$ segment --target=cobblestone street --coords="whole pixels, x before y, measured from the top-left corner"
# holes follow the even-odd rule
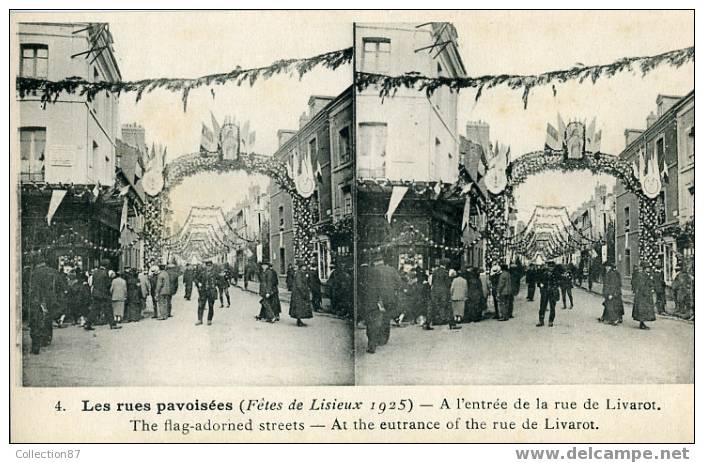
[[[617,326],[604,325],[596,321],[602,312],[601,297],[577,288],[573,290],[575,309],[562,310],[562,302],[558,302],[555,327],[536,327],[539,306],[538,297],[532,302],[526,301],[526,288],[523,284],[515,304],[514,319],[504,323],[489,319],[477,324],[463,324],[461,330],[450,331],[446,325],[427,332],[415,324],[392,328],[389,344],[378,348],[375,354],[365,354],[366,338],[365,331],[357,328],[355,338],[357,354],[356,370],[357,384],[365,385],[476,384],[636,384],[693,383],[694,325],[690,322],[660,317],[650,324],[651,331],[638,330],[638,323],[631,319],[631,304],[625,304],[624,324]]]
[[[126,323],[121,330],[112,331],[106,326],[98,326],[92,333],[73,326],[54,330],[53,343],[38,355],[30,355],[28,330],[23,331],[23,381],[26,386],[275,386],[342,385],[353,383],[352,340],[350,326],[346,321],[325,315],[316,315],[305,328],[298,328],[288,314],[288,303],[282,302],[281,321],[273,325],[253,319],[259,311],[259,296],[236,288],[230,288],[233,306],[222,308],[217,300],[213,325],[196,326],[197,293],[195,289],[191,301],[184,300],[182,288],[174,298],[173,317],[165,321],[148,318],[136,323]]]

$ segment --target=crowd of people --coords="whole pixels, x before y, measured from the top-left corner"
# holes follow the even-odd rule
[[[152,319],[164,321],[172,317],[172,303],[179,290],[179,282],[182,276],[183,298],[189,302],[193,296],[193,288],[197,293],[197,325],[213,324],[215,304],[219,300],[221,308],[231,307],[232,301],[229,288],[238,282],[238,272],[228,263],[216,266],[210,260],[194,265],[187,263],[181,268],[174,261],[140,270],[128,267],[121,271],[110,270],[110,260],[102,259],[99,266],[87,272],[77,265],[60,270],[48,265],[40,255],[32,266],[25,267],[23,273],[23,318],[30,328],[31,352],[37,354],[52,342],[54,328],[75,325],[92,332],[97,325],[107,325],[114,330],[121,329],[124,323],[139,322],[150,310]],[[290,265],[286,277],[286,286],[291,295],[289,314],[300,328],[306,326],[305,320],[313,317],[313,313],[323,311],[322,286],[315,266],[309,267],[302,260],[296,266]],[[244,276],[245,284],[252,280],[258,280],[261,309],[255,319],[272,323],[280,320],[281,307],[278,274],[265,259]],[[350,319],[353,312],[352,278],[344,268],[333,268],[328,279],[331,312]]]
[[[391,322],[399,325],[405,321],[422,326],[423,330],[434,330],[433,326],[447,325],[450,330],[462,329],[461,323],[478,323],[489,317],[505,323],[513,318],[514,302],[521,290],[521,281],[526,280],[526,301],[533,301],[537,290],[539,298],[536,327],[549,326],[554,326],[558,303],[562,301],[562,310],[574,309],[573,287],[580,284],[586,274],[590,290],[597,277],[596,272],[585,274],[582,269],[571,263],[561,264],[550,261],[539,264],[531,263],[526,267],[518,260],[509,264],[494,265],[486,272],[477,268],[461,269],[451,268],[449,259],[440,259],[432,271],[427,272],[419,266],[408,269],[405,265],[396,270],[380,255],[369,264],[361,264],[358,274],[358,302],[357,323],[364,322],[367,330],[367,352],[372,353],[389,341]],[[640,329],[650,329],[646,322],[655,321],[657,313],[666,314],[665,281],[661,265],[653,267],[637,267],[632,275],[633,301],[632,317]],[[597,321],[615,325],[622,324],[624,313],[621,276],[611,261],[603,265],[603,274],[598,275],[603,281],[603,314]],[[693,279],[685,269],[679,268],[671,288],[676,307],[675,316],[693,320]]]

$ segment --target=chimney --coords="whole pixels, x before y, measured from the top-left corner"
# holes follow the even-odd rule
[[[317,113],[329,103],[334,100],[334,97],[330,96],[312,95],[309,99],[308,103],[309,113],[309,118],[313,118]]]
[[[310,118],[306,112],[303,112],[299,118],[299,129],[303,128],[310,120]]]
[[[277,131],[278,145],[279,149],[282,146],[297,133],[293,130],[289,130],[281,129]]]
[[[638,136],[640,136],[644,131],[645,130],[631,129],[626,129],[624,132],[625,138],[625,142],[627,148]]]
[[[647,124],[647,128],[649,128],[657,121],[658,117],[659,116],[656,116],[654,112],[651,111],[646,120]]]
[[[678,96],[658,95],[656,100],[657,110],[658,117],[662,116],[668,110],[677,102],[682,98]]]

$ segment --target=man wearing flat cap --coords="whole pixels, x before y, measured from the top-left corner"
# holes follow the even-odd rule
[[[450,330],[459,329],[451,312],[450,297],[451,279],[447,269],[449,266],[449,259],[443,257],[440,261],[439,266],[434,269],[432,273],[432,277],[430,295],[430,301],[427,319],[423,329],[428,330],[432,330],[432,324],[443,323],[448,320]]]

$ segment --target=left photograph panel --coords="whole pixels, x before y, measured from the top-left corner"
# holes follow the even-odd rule
[[[11,220],[15,290],[13,301],[12,360],[17,384],[25,387],[152,386],[301,386],[354,384],[353,325],[353,102],[353,25],[313,15],[220,12],[124,13],[15,13],[11,15],[11,73],[17,90],[11,110],[11,178],[16,182]],[[305,38],[299,31],[312,29],[316,36]]]

